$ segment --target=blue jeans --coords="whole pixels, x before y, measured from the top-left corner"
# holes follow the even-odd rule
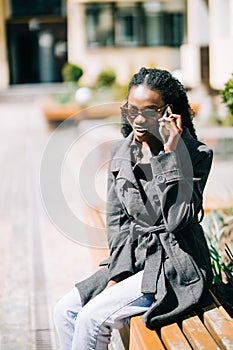
[[[61,350],[107,350],[110,342],[112,329],[115,328],[121,329],[128,321],[130,316],[143,313],[148,310],[154,299],[153,294],[142,294],[141,291],[142,271],[106,289],[94,298],[89,301],[83,308],[81,302],[78,290],[74,288],[58,301],[54,310],[54,320],[60,343]]]

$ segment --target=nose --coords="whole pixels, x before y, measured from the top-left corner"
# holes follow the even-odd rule
[[[135,122],[140,123],[145,123],[146,122],[146,118],[144,117],[140,111],[139,110],[138,114],[135,119]]]

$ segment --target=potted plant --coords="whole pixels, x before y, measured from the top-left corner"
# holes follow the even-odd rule
[[[224,88],[221,93],[222,99],[226,106],[229,112],[229,122],[230,126],[233,126],[233,74],[232,72],[231,78],[225,83]]]
[[[41,105],[42,107],[43,113],[46,118],[49,122],[54,122],[64,120],[69,117],[79,112],[80,108],[75,99],[75,93],[79,86],[79,81],[83,74],[83,70],[80,66],[67,62],[66,62],[62,68],[62,75],[64,83],[64,91],[59,93],[55,93],[50,96],[46,101],[42,101]]]
[[[123,99],[126,94],[126,89],[116,83],[116,74],[114,70],[110,68],[106,68],[98,73],[95,84],[92,88],[86,87],[80,87],[79,81],[83,74],[82,68],[70,63],[66,63],[62,69],[62,75],[64,82],[65,92],[53,94],[47,102],[42,105],[43,112],[47,120],[51,123],[67,119],[71,116],[81,119],[96,119],[119,115],[120,107],[120,102],[115,102]]]
[[[68,62],[66,62],[62,68],[62,76],[64,81],[67,82],[71,82],[75,84],[79,84],[78,83],[83,74],[83,69],[79,66],[72,64]]]
[[[118,101],[124,99],[127,94],[127,89],[128,85],[129,84],[121,85],[117,82],[117,76],[115,70],[111,67],[106,67],[99,72],[96,78],[94,90],[93,88],[93,96],[97,104],[98,103],[102,103],[114,101]]]

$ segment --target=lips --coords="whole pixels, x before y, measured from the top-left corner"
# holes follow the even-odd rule
[[[149,129],[143,128],[134,128],[135,132],[136,132],[141,135],[146,133],[148,130]]]

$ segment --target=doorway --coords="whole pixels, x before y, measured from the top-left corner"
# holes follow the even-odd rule
[[[67,60],[67,29],[66,20],[60,17],[56,20],[53,18],[50,22],[48,16],[45,21],[44,19],[37,20],[33,19],[9,20],[7,24],[8,55],[10,71],[10,84],[50,83],[62,81],[61,68]]]

